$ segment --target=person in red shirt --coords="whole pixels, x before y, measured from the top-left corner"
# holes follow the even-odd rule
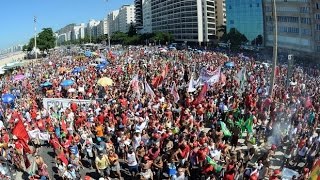
[[[200,167],[203,166],[205,159],[206,161],[206,156],[208,155],[209,151],[209,150],[206,146],[202,146],[198,151],[197,156],[197,162],[199,163]]]
[[[70,105],[70,109],[74,112],[76,112],[78,108],[78,107],[77,103],[76,103],[72,101],[71,101]]]

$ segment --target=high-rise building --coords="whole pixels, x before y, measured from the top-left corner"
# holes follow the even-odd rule
[[[135,25],[135,6],[133,5],[123,5],[119,10],[119,16],[118,14],[119,22],[119,30],[120,32],[127,33],[129,29],[130,25]]]
[[[151,1],[153,0],[136,0],[134,1],[135,5],[135,14],[136,26],[137,32],[141,34],[146,33],[151,33],[152,31],[151,6]]]
[[[103,34],[108,34],[108,30],[109,32],[108,27],[109,29],[108,24],[108,19],[106,16],[103,21]]]
[[[151,2],[153,0],[143,0],[142,5],[142,9],[143,27],[141,31],[141,33],[151,33],[152,31],[152,19]]]
[[[223,10],[217,10],[219,3],[222,8],[224,3],[223,0],[182,0],[178,1],[172,0],[151,0],[152,28],[153,32],[159,31],[171,33],[174,37],[176,41],[187,42],[196,42],[200,44],[211,42],[217,37],[217,27],[218,23],[222,24],[225,23],[225,14]],[[218,21],[219,18],[222,21]]]
[[[83,39],[85,36],[85,24],[83,23],[79,24],[81,25],[77,25],[73,27],[72,34],[72,40],[74,40]]]
[[[276,6],[278,26],[278,46],[281,51],[291,51],[304,52],[308,55],[313,55],[320,52],[320,0],[276,0]],[[264,19],[265,23],[264,27],[265,31],[265,46],[273,46],[274,29],[273,26],[274,25],[272,9],[273,9],[272,2],[271,0],[265,0],[264,5]]]
[[[225,0],[216,0],[215,2],[216,18],[216,35],[220,38],[223,34],[223,32],[219,32],[218,30],[222,28],[224,25],[225,27],[227,23],[226,14],[226,5]]]
[[[227,32],[228,32],[233,28],[237,29],[240,33],[244,34],[247,38],[250,41],[254,40],[258,35],[262,35],[263,37],[263,1],[261,0],[226,0],[227,23]]]
[[[88,36],[91,37],[97,37],[98,35],[98,26],[100,22],[101,21],[99,21],[92,19],[90,20],[89,21],[86,28],[86,34],[90,35]]]
[[[134,2],[135,10],[135,14],[136,28],[138,32],[142,29],[143,29],[143,1],[145,0],[135,0]]]
[[[118,16],[119,14],[119,10],[115,10],[115,11],[110,12],[107,17],[108,30],[108,34],[110,35],[117,31],[119,31],[119,20]]]

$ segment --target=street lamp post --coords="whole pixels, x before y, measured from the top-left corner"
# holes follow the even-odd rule
[[[277,33],[278,35],[277,22],[277,15],[276,4],[276,0],[272,0],[273,14],[274,23],[273,28],[274,35],[273,36],[273,67],[271,75],[270,95],[271,98],[273,94],[273,90],[275,81],[275,76],[277,60],[277,54],[278,38]]]

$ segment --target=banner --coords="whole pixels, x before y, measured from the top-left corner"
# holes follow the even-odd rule
[[[73,102],[78,104],[78,107],[84,107],[89,108],[89,107],[92,102],[92,100],[81,100],[75,99],[57,98],[43,98],[43,104],[44,108],[49,109],[52,107],[57,108],[61,108],[63,110],[70,107],[70,103]]]

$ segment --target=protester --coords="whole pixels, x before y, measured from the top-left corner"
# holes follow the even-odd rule
[[[285,166],[299,172],[304,177],[311,177],[310,169],[315,166],[314,159],[319,158],[319,116],[320,108],[319,69],[294,67],[292,78],[285,78],[288,70],[286,66],[278,65],[275,77],[274,91],[270,94],[270,79],[271,68],[259,63],[253,58],[243,58],[239,55],[227,55],[217,52],[201,52],[175,51],[161,52],[155,47],[144,47],[134,46],[127,49],[111,49],[107,52],[97,50],[96,55],[85,57],[67,56],[63,50],[53,50],[47,59],[23,66],[2,77],[3,85],[2,94],[16,94],[15,98],[7,103],[2,99],[0,130],[2,147],[1,156],[22,170],[29,171],[31,156],[37,154],[35,158],[37,174],[34,178],[49,178],[46,161],[39,155],[43,146],[48,145],[53,149],[59,176],[66,179],[79,179],[83,168],[95,168],[100,178],[167,179],[199,179],[203,177],[210,179],[218,178],[231,180],[241,177],[252,179],[267,177],[271,179],[280,179],[281,170],[274,170],[274,153],[286,149]],[[16,75],[24,75],[23,80],[14,80]],[[80,54],[78,50],[71,54]],[[87,161],[90,167],[84,167]],[[301,171],[299,166],[306,170]]]

